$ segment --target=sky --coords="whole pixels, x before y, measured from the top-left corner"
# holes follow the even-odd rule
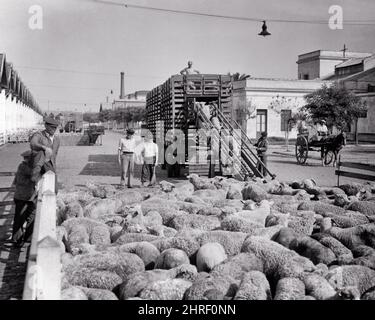
[[[98,111],[100,105],[113,90],[113,97],[118,98],[120,89],[120,72],[125,71],[125,93],[131,93],[137,90],[151,90],[185,67],[188,60],[193,60],[195,69],[203,73],[215,73],[222,74],[238,72],[249,74],[254,77],[287,78],[297,78],[297,55],[317,50],[341,50],[345,43],[349,51],[375,52],[375,1],[371,0],[204,0],[101,0],[0,0],[0,52],[6,53],[7,61],[13,63],[21,78],[36,99],[43,111],[54,110]],[[328,21],[322,24],[267,22],[268,30],[272,35],[266,38],[258,36],[262,23],[257,21],[245,21],[138,9],[102,3],[106,1],[221,15],[255,18],[259,20],[311,20]],[[328,27],[329,7],[333,5],[339,5],[343,8],[344,26],[343,30],[332,30]],[[40,5],[43,10],[43,30],[29,29],[29,8],[33,5]],[[373,25],[345,25],[348,20],[371,20]]]

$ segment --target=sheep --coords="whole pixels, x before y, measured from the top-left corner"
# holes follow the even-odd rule
[[[364,266],[354,265],[346,265],[337,267],[331,270],[326,277],[329,283],[335,288],[340,288],[348,286],[352,286],[356,287],[359,291],[361,295],[371,288],[375,286],[375,271],[369,268]]]
[[[144,289],[153,283],[172,279],[181,279],[191,281],[190,279],[196,277],[197,271],[195,267],[191,265],[182,265],[175,268],[167,270],[157,269],[140,272],[135,273],[128,277],[124,282],[120,284],[119,289],[119,299],[124,300],[133,297],[139,296]]]
[[[196,263],[198,272],[205,271],[209,272],[217,265],[227,259],[227,256],[224,249],[221,244],[215,242],[213,243],[207,243],[200,247],[197,253],[196,259]]]
[[[346,228],[354,227],[360,225],[369,223],[369,219],[364,215],[358,212],[352,211],[346,211],[344,215],[339,215],[330,213],[326,213],[326,217],[330,217],[332,221],[337,227]]]
[[[240,253],[236,255],[231,257],[230,257],[218,265],[214,266],[210,273],[212,275],[227,275],[237,280],[241,280],[244,273],[251,271],[258,271],[263,272],[263,264],[261,260],[251,253]]]
[[[117,193],[113,196],[110,198],[118,202],[122,204],[120,205],[130,205],[137,204],[143,201],[144,199],[143,195],[139,192],[134,190],[127,190],[125,191],[121,191]]]
[[[66,192],[66,190],[60,190],[58,196],[57,194],[57,198],[61,199],[65,204],[67,204],[74,201],[78,201],[81,205],[83,207],[87,206],[90,203],[95,200],[96,200],[91,193],[91,192],[81,190],[73,191]]]
[[[299,235],[292,229],[287,227],[284,227],[280,229],[278,233],[274,235],[275,236],[270,239],[278,243],[287,248],[289,248],[292,241],[296,239]]]
[[[304,236],[293,239],[289,245],[290,249],[295,251],[299,254],[310,259],[314,264],[323,263],[328,265],[336,260],[336,257],[332,250],[326,247],[316,240],[311,238],[307,236]]]
[[[315,221],[315,217],[314,212],[310,211],[298,211],[295,213],[290,215],[288,224],[287,226],[292,229],[297,233],[303,235],[310,235],[312,234]]]
[[[221,230],[215,230],[213,231],[206,232],[197,236],[196,239],[201,246],[206,243],[213,242],[218,242],[224,247],[225,251],[228,256],[232,256],[237,254],[241,252],[242,245],[245,239],[248,235],[246,233],[238,232],[233,232]]]
[[[301,300],[304,298],[305,294],[305,287],[304,283],[300,280],[296,278],[286,277],[287,278],[280,279],[277,284],[276,289],[274,300]]]
[[[100,199],[92,202],[84,208],[84,217],[95,219],[103,215],[115,214],[120,208],[122,204],[118,201],[111,199]]]
[[[220,221],[217,217],[213,216],[209,216],[191,215],[185,214],[187,215],[180,215],[175,217],[169,222],[168,226],[173,228],[177,230],[180,230],[184,228],[195,228],[205,230],[207,231],[216,229],[220,227]]]
[[[353,182],[352,182],[349,184],[340,185],[339,188],[343,190],[347,196],[355,196],[361,190],[363,186],[361,184]]]
[[[118,300],[117,296],[111,291],[110,290],[102,289],[98,289],[82,287],[81,286],[77,288],[81,289],[84,292],[88,299],[89,300]]]
[[[294,251],[290,250],[271,240],[255,236],[249,236],[244,242],[241,251],[253,253],[264,263],[264,272],[268,278],[269,276],[274,280],[278,280],[284,277],[301,277],[306,272],[312,272],[317,269],[309,259],[300,256]]]
[[[189,281],[182,279],[169,279],[153,282],[143,289],[139,295],[140,298],[147,300],[182,300],[187,289],[191,287],[192,283]]]
[[[375,215],[375,202],[373,201],[357,201],[350,203],[348,207],[349,210],[358,211],[362,213],[367,217]]]
[[[228,190],[226,195],[226,199],[242,199],[242,190],[241,185],[233,184],[231,186],[230,184],[229,190]]]
[[[195,195],[192,195],[188,197],[183,200],[183,202],[187,202],[196,204],[204,206],[206,206],[206,202],[201,198]]]
[[[110,251],[106,252],[96,252],[92,254],[88,254],[80,255],[74,257],[74,263],[70,267],[79,269],[82,268],[90,268],[98,270],[98,271],[103,270],[111,272],[114,272],[123,279],[126,279],[127,276],[133,273],[146,270],[144,264],[140,257],[134,254],[125,252],[117,252]]]
[[[72,286],[68,287],[68,288],[61,290],[61,300],[88,300],[88,298],[83,290],[78,287]]]
[[[200,215],[204,215],[206,216],[210,215],[214,216],[218,216],[222,215],[223,211],[222,209],[215,207],[202,207],[202,208],[198,210],[196,214]]]
[[[145,241],[140,241],[142,242],[137,242],[129,243],[118,246],[113,247],[112,246],[113,250],[117,250],[120,252],[127,252],[135,254],[141,258],[145,266],[146,270],[153,269],[155,266],[156,261],[160,254],[160,252],[154,245],[150,243]]]
[[[179,202],[179,210],[186,212],[184,213],[194,214],[194,215],[198,213],[201,210],[207,207],[207,204],[199,204],[188,202]]]
[[[217,189],[216,185],[214,184],[212,180],[204,178],[199,177],[197,174],[191,174],[186,177],[188,178],[190,183],[193,184],[195,192],[196,190],[207,189]]]
[[[123,233],[113,242],[117,245],[119,245],[133,242],[137,242],[146,241],[151,242],[160,238],[160,237],[153,235],[145,233]]]
[[[373,288],[363,294],[361,298],[361,300],[375,300],[375,288]]]
[[[80,203],[76,200],[76,201],[69,202],[65,207],[64,221],[71,218],[79,217],[83,217],[84,215],[83,209]]]
[[[172,192],[174,190],[175,186],[174,184],[167,181],[164,181],[164,180],[160,182],[159,183],[160,188],[163,192],[168,193]]]
[[[345,209],[337,206],[321,202],[322,201],[304,201],[306,202],[301,202],[298,207],[298,210],[313,211],[318,214],[322,215],[324,218],[326,215],[326,213],[332,213],[336,214],[341,215],[345,214]]]
[[[262,226],[262,224],[250,221],[246,218],[240,217],[234,215],[223,219],[221,222],[221,229],[223,230],[237,232],[251,233],[254,229],[263,227]]]
[[[82,286],[90,288],[113,290],[117,286],[123,282],[123,279],[116,273],[112,271],[104,270],[98,270],[94,268],[82,267],[75,268],[70,268],[66,274],[68,282],[72,285],[78,286]]]
[[[332,250],[335,255],[336,255],[337,261],[339,265],[344,264],[348,264],[353,260],[353,256],[352,252],[339,241],[336,239],[326,234],[317,234],[312,236],[313,238],[317,240],[323,245],[328,248]]]
[[[332,299],[336,296],[336,291],[324,277],[317,274],[309,274],[304,277],[303,281],[305,286],[306,294],[311,296],[318,300],[327,300]]]
[[[270,286],[266,277],[262,272],[258,271],[251,271],[246,273],[245,273],[237,291],[235,295],[234,300],[271,300],[271,293]]]
[[[200,247],[200,246],[199,242],[194,239],[190,238],[186,238],[177,236],[178,237],[165,238],[161,238],[157,240],[153,241],[151,241],[151,244],[155,245],[158,249],[161,253],[162,252],[167,249],[172,248],[179,249],[185,252],[190,259],[196,252],[197,252]]]
[[[253,183],[249,183],[245,185],[245,186],[242,190],[242,196],[244,200],[252,200],[256,202],[259,202],[268,198],[267,192],[263,189],[257,185]]]
[[[200,190],[196,190],[192,195],[192,196],[196,196],[207,201],[212,203],[216,200],[225,200],[226,198],[226,194],[227,194],[225,190],[220,190],[222,189],[216,190],[206,189],[202,189]]]
[[[116,193],[116,189],[114,186],[110,185],[96,184],[89,182],[85,184],[87,185],[86,186],[92,194],[95,197],[105,199],[103,198],[108,198],[112,196]]]
[[[216,292],[216,295],[213,296],[214,299],[218,299],[222,300],[226,297],[233,297],[238,289],[238,282],[229,276],[210,276],[205,278],[197,280],[193,283],[191,287],[186,290],[184,298],[186,300],[206,300],[212,298],[212,291]]]
[[[368,245],[372,247],[375,246],[374,231],[375,225],[371,223],[370,224],[366,224],[344,229],[336,227],[333,227],[328,230],[327,229],[327,233],[338,240],[343,244],[350,249],[353,249],[361,245]]]
[[[182,250],[174,248],[170,248],[161,252],[160,256],[156,259],[155,268],[158,269],[171,269],[183,264],[188,264],[190,263],[189,258],[186,253]]]
[[[255,224],[257,224],[261,227],[265,226],[266,217],[270,214],[271,210],[270,208],[271,204],[270,202],[266,200],[262,200],[260,203],[254,206],[254,209],[250,210],[246,210],[240,211],[235,213],[234,216],[242,218],[247,220]]]

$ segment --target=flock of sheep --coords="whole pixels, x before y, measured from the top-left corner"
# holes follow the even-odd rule
[[[275,180],[267,182],[260,179],[245,182],[217,177],[210,179],[191,174],[188,181],[174,185],[163,180],[156,188],[141,188],[118,190],[114,186],[89,184],[84,188],[61,191],[58,196],[58,238],[61,245],[62,275],[62,299],[113,300],[111,299],[180,300],[290,300],[375,299],[375,185],[369,183],[361,184],[353,183],[331,188],[318,187],[312,179],[287,184]]]

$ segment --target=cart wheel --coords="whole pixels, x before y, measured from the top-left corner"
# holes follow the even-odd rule
[[[330,150],[330,151],[327,152],[325,156],[324,163],[326,165],[330,165],[332,162],[334,158],[334,152]]]
[[[298,164],[303,164],[306,162],[308,155],[308,143],[305,137],[303,136],[298,136],[297,139],[295,147],[295,151],[296,159]]]

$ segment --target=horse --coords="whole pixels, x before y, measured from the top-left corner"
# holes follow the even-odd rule
[[[324,160],[326,156],[331,150],[333,152],[334,156],[333,166],[336,166],[337,162],[337,157],[342,148],[346,145],[346,136],[345,132],[342,132],[337,135],[333,135],[328,137],[324,140]]]

